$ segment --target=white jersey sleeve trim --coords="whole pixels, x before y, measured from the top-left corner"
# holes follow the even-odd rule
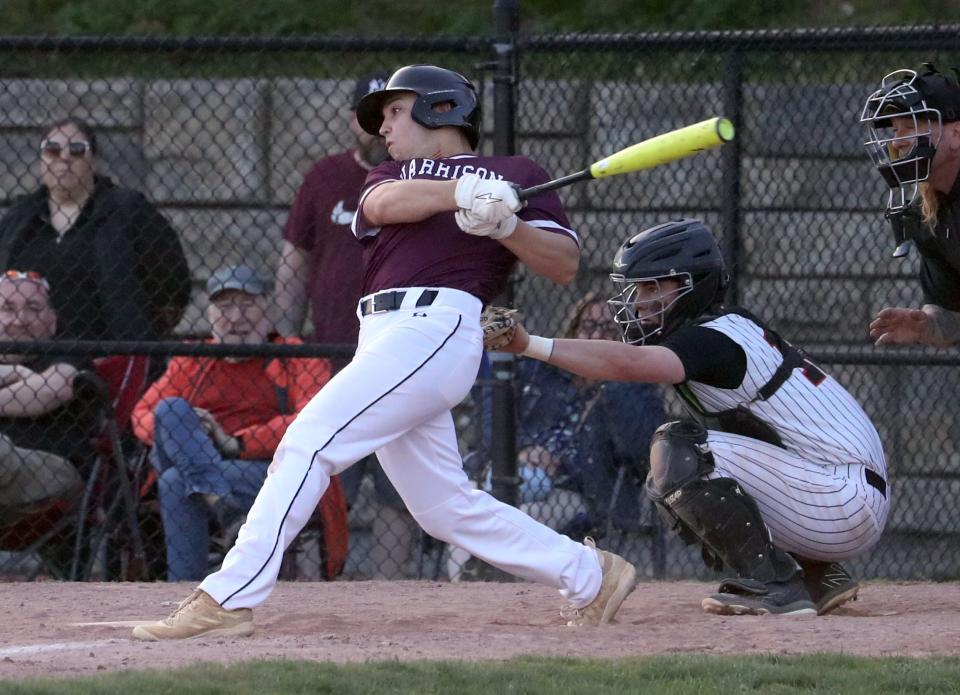
[[[396,179],[391,179],[380,181],[363,192],[357,204],[357,209],[351,222],[351,231],[358,239],[368,237],[375,236],[380,232],[381,227],[372,227],[364,232],[362,235],[358,233],[358,220],[364,202],[369,193],[381,185],[388,182]]]
[[[529,225],[536,228],[546,229],[550,231],[557,231],[565,233],[572,237],[579,245],[579,237],[575,231],[559,224],[552,220],[523,220]]]

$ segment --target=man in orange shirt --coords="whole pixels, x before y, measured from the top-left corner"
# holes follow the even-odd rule
[[[287,427],[299,411],[331,377],[327,359],[216,358],[183,356],[173,358],[164,374],[146,392],[134,410],[133,421],[136,437],[153,448],[150,458],[158,473],[158,487],[166,544],[169,581],[202,579],[208,572],[209,521],[211,517],[224,526],[245,516],[267,475],[269,462]],[[300,344],[297,338],[281,338],[274,333],[266,305],[267,285],[257,271],[248,265],[224,267],[213,274],[206,285],[210,301],[208,312],[213,344],[254,345],[267,343]],[[332,496],[342,505],[342,495]]]

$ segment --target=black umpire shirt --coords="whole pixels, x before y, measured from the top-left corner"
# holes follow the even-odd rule
[[[920,277],[925,303],[939,306],[952,311],[960,311],[960,175],[949,192],[942,200],[938,216],[938,222],[931,235],[925,225],[921,227],[929,233],[917,240],[917,246],[922,257],[920,273]]]

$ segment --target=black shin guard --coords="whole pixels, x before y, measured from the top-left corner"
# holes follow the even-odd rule
[[[671,515],[695,534],[709,551],[718,557],[739,576],[756,580],[763,583],[788,581],[799,576],[797,564],[788,554],[774,547],[755,501],[732,479],[692,480],[663,500],[662,504]]]

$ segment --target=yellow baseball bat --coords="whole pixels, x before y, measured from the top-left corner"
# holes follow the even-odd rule
[[[579,181],[604,178],[611,176],[650,168],[674,161],[723,144],[734,139],[734,126],[727,118],[716,117],[647,139],[619,151],[594,163],[584,170],[535,186],[521,190],[519,194],[520,200],[525,200],[540,193],[566,186]]]

